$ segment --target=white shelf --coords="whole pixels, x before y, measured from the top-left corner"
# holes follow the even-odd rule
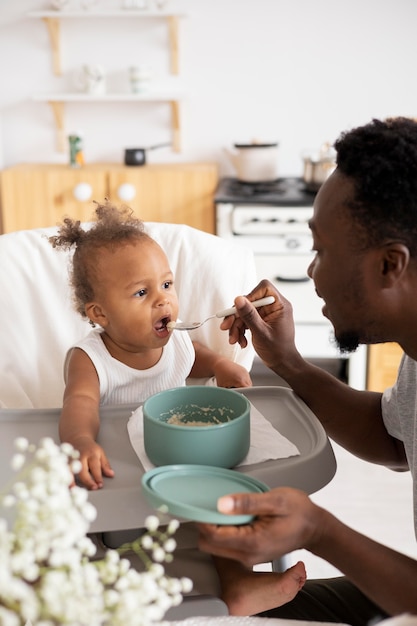
[[[179,18],[185,14],[173,12],[140,10],[132,10],[96,11],[92,10],[76,11],[67,10],[33,11],[26,14],[32,18],[41,19],[45,22],[49,34],[52,54],[53,70],[56,75],[62,75],[61,62],[61,38],[60,31],[61,21],[66,19],[113,18],[153,18],[166,20],[169,32],[170,55],[171,61],[171,74],[179,74],[179,47],[178,26]],[[101,95],[82,93],[54,93],[36,94],[32,96],[33,100],[41,102],[46,102],[51,106],[56,125],[58,150],[63,152],[66,146],[65,125],[64,121],[65,113],[65,104],[73,102],[93,103],[118,102],[165,102],[169,104],[171,111],[172,145],[174,151],[180,152],[180,116],[179,103],[184,95],[177,91],[150,91],[145,93],[136,94],[130,93],[108,93]]]
[[[51,102],[134,102],[179,101],[185,96],[177,92],[149,92],[137,94],[129,93],[107,93],[102,95],[98,95],[85,93],[55,93],[45,93],[35,94],[31,97],[36,101]]]
[[[165,19],[167,22],[169,33],[171,64],[171,71],[174,75],[179,73],[179,56],[178,51],[179,47],[178,26],[179,18],[185,15],[181,13],[158,11],[125,10],[113,11],[91,11],[87,10],[81,11],[51,10],[53,11],[35,11],[27,13],[28,17],[42,19],[45,23],[48,29],[52,52],[53,70],[56,75],[62,75],[61,64],[61,41],[60,30],[61,20],[64,19],[115,18],[122,18],[126,19],[135,18],[144,18]]]
[[[27,13],[28,17],[40,19],[47,18],[67,19],[68,18],[131,18],[163,18],[176,17],[181,18],[187,16],[183,13],[162,11],[158,11],[138,10],[124,10],[104,11],[80,10],[76,11],[68,10],[33,11]]]
[[[157,101],[166,102],[170,105],[171,113],[172,149],[176,152],[180,152],[181,146],[180,107],[178,95],[168,94],[108,94],[101,96],[97,96],[88,94],[68,93],[52,93],[50,94],[36,94],[32,96],[33,100],[41,102],[47,102],[51,107],[54,117],[57,135],[57,149],[61,152],[65,151],[66,147],[65,118],[65,103],[80,102],[102,103],[107,102],[153,102]]]

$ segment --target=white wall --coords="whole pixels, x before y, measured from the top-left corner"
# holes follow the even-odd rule
[[[326,140],[333,141],[342,130],[366,122],[372,118],[393,115],[417,116],[417,38],[414,33],[417,22],[417,1],[406,0],[169,0],[171,8],[185,9],[188,16],[181,21],[181,83],[188,93],[182,109],[183,151],[179,156],[166,149],[149,153],[149,162],[166,161],[216,160],[225,176],[233,171],[221,149],[238,141],[248,141],[254,138],[280,141],[280,171],[281,175],[302,175],[301,150],[317,148]],[[20,162],[67,162],[67,154],[57,152],[52,113],[48,105],[30,100],[34,92],[69,90],[74,75],[84,62],[101,62],[107,69],[109,90],[127,90],[127,66],[143,61],[153,66],[156,81],[162,81],[167,73],[166,30],[164,22],[137,20],[67,20],[62,24],[63,77],[53,77],[48,35],[45,25],[39,20],[26,18],[27,11],[48,8],[48,0],[0,0],[0,112],[3,119],[0,152],[5,167]],[[122,161],[124,148],[150,145],[170,138],[168,107],[162,104],[88,104],[67,104],[66,130],[82,129],[85,137],[85,153],[88,161]],[[119,8],[122,0],[99,0],[97,5]],[[71,0],[73,6],[78,8],[82,0]]]

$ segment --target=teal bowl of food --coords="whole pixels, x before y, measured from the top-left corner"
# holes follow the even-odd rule
[[[250,404],[245,396],[234,390],[219,387],[193,386],[185,386],[164,391],[149,397],[143,405],[143,421],[144,445],[147,456],[155,466],[178,464],[193,464],[232,468],[242,461],[248,453],[250,444]]]

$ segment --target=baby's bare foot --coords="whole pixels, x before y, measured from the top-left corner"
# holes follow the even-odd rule
[[[292,600],[303,586],[306,580],[306,572],[304,563],[300,561],[282,573],[252,571],[239,564],[232,566],[230,561],[222,561],[218,566],[222,588],[222,599],[227,604],[230,615],[239,616],[248,616],[263,612],[282,605]],[[228,571],[224,572],[224,565]]]

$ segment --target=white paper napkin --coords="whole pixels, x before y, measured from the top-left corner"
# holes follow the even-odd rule
[[[251,418],[250,422],[251,426],[250,432],[251,442],[249,451],[247,455],[239,465],[250,465],[270,460],[295,456],[300,454],[298,448],[284,436],[280,434],[262,414],[251,404]],[[143,436],[143,419],[142,408],[141,406],[130,416],[127,426],[131,444],[143,466],[146,472],[154,467],[145,452]]]

